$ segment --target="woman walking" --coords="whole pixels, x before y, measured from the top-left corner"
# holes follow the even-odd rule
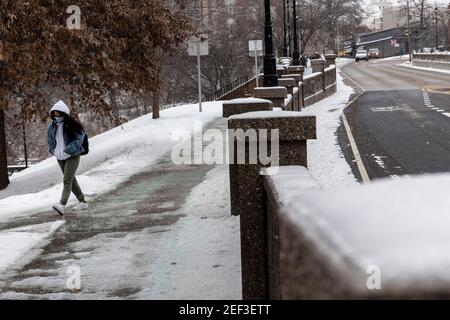
[[[83,143],[86,134],[81,124],[70,116],[70,109],[63,101],[59,101],[54,105],[50,111],[50,116],[52,120],[48,128],[48,144],[49,152],[56,158],[64,176],[63,180],[64,186],[61,197],[60,202],[52,207],[57,212],[61,215],[64,215],[65,207],[72,191],[79,202],[72,210],[78,211],[88,209],[88,205],[85,200],[85,197],[79,185],[75,176],[77,170],[80,162],[80,156],[86,152],[83,147]]]

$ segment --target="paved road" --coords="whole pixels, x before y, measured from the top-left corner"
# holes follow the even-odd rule
[[[352,63],[343,68],[343,74],[348,84],[353,86],[362,95],[344,112],[349,123],[363,162],[370,179],[380,178],[389,176],[393,177],[414,174],[445,172],[450,172],[450,75],[412,69],[399,66],[400,61],[376,61]],[[351,165],[355,175],[361,178],[360,173],[357,168],[345,129],[341,128],[338,133],[340,143],[347,160]]]

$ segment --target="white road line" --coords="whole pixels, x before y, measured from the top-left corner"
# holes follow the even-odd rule
[[[342,117],[342,118],[352,150],[352,151],[354,155],[357,166],[363,181],[363,183],[367,184],[371,182],[366,169],[363,162],[354,138],[352,134],[351,129],[344,113],[343,112]]]
[[[349,124],[345,115],[345,109],[351,105],[359,99],[366,91],[366,89],[356,81],[349,76],[341,69],[341,75],[352,82],[358,87],[362,90],[355,98],[348,102],[343,111],[342,118],[351,147],[356,163],[362,179],[363,183],[367,184],[371,183],[369,176],[363,162]]]
[[[435,111],[442,113],[446,111],[445,110],[440,109],[438,110]]]
[[[450,113],[441,113],[444,115],[448,117],[450,117]]]

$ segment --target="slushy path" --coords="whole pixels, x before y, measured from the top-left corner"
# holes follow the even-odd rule
[[[68,212],[64,218],[65,222],[41,250],[33,252],[35,256],[23,265],[12,268],[0,276],[0,299],[111,299],[204,298],[198,287],[205,286],[208,291],[230,273],[235,274],[236,284],[231,292],[212,292],[211,299],[230,298],[240,299],[239,258],[238,220],[230,216],[229,207],[228,171],[226,166],[190,165],[174,165],[168,153],[147,170],[133,177],[112,192],[97,197],[90,204],[90,210],[83,212]],[[213,220],[217,229],[224,222],[223,228],[237,232],[237,239],[231,240],[219,234],[212,234],[210,238],[200,238],[197,243],[191,243],[182,237],[186,234],[202,234],[202,222],[208,229]],[[0,231],[59,220],[53,211],[38,213],[30,218],[13,221],[0,226]],[[70,290],[72,281],[78,270],[81,275],[81,290]],[[224,130],[226,122],[221,119],[209,126]],[[194,283],[197,277],[204,277],[205,283],[192,284],[189,279],[191,275]],[[201,186],[202,182],[207,183],[214,182],[213,187]],[[220,195],[216,203],[209,203]],[[202,212],[201,208],[208,208],[209,212]],[[188,260],[198,260],[198,265]],[[237,259],[229,259],[230,253]],[[223,261],[207,261],[216,258]],[[216,193],[211,198],[208,193]],[[198,270],[186,270],[192,267]],[[203,256],[203,261],[196,253]],[[211,241],[219,244],[214,246]],[[196,272],[207,274],[192,274]]]

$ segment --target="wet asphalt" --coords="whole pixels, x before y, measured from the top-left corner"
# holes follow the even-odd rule
[[[346,116],[370,179],[403,176],[428,173],[450,172],[450,75],[415,70],[399,66],[399,61],[376,61],[352,63],[343,68],[343,75],[347,84],[352,85],[361,96],[344,111]],[[350,165],[356,177],[361,178],[357,168],[345,129],[341,126],[338,131],[338,140],[347,161]]]

